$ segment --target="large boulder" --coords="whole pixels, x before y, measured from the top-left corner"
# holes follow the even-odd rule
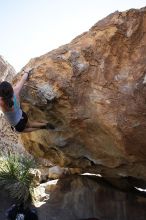
[[[146,72],[146,7],[139,10],[134,9],[123,12],[116,12],[108,16],[93,26],[89,31],[84,33],[76,38],[70,43],[39,57],[33,59],[24,67],[33,67],[33,73],[29,81],[24,88],[22,96],[22,105],[31,120],[47,120],[55,126],[56,130],[41,130],[30,133],[22,134],[21,138],[26,149],[31,153],[39,157],[45,158],[51,161],[55,165],[59,165],[63,167],[77,167],[83,169],[87,172],[92,172],[99,173],[103,176],[111,177],[116,176],[131,176],[139,178],[146,179]],[[22,72],[19,75],[14,81],[15,82],[20,79]]]

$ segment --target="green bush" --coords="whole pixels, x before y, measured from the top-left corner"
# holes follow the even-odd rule
[[[34,187],[33,182],[33,177],[30,173],[29,170],[35,166],[35,164],[34,160],[27,157],[21,157],[18,155],[14,155],[10,154],[2,160],[0,166],[0,186],[4,187],[4,189],[8,190],[9,194],[10,194],[11,198],[15,199],[16,202],[21,202],[25,203],[29,201],[32,197],[33,187]]]

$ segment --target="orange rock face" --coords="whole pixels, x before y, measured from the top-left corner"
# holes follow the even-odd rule
[[[84,169],[86,171],[100,173],[104,176],[132,176],[146,179],[146,76],[146,8],[138,10],[133,9],[125,12],[116,12],[110,15],[93,26],[88,32],[84,33],[76,38],[70,43],[39,57],[30,60],[26,67],[34,67],[33,74],[23,90],[22,98],[23,106],[32,120],[47,120],[55,126],[56,130],[41,130],[27,134],[22,134],[22,139],[26,149],[30,152],[39,157],[47,158],[55,165],[59,165],[65,167],[76,167]]]

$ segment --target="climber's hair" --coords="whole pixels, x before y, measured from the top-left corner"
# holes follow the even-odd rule
[[[14,105],[14,103],[12,99],[14,92],[12,86],[9,82],[5,81],[4,81],[0,83],[0,98],[1,96],[6,106],[10,108]]]

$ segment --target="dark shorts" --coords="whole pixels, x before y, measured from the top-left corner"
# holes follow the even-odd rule
[[[26,113],[22,111],[22,117],[18,123],[16,123],[18,124],[13,127],[11,128],[13,128],[18,132],[22,132],[26,127],[27,121],[28,123],[28,118]]]

